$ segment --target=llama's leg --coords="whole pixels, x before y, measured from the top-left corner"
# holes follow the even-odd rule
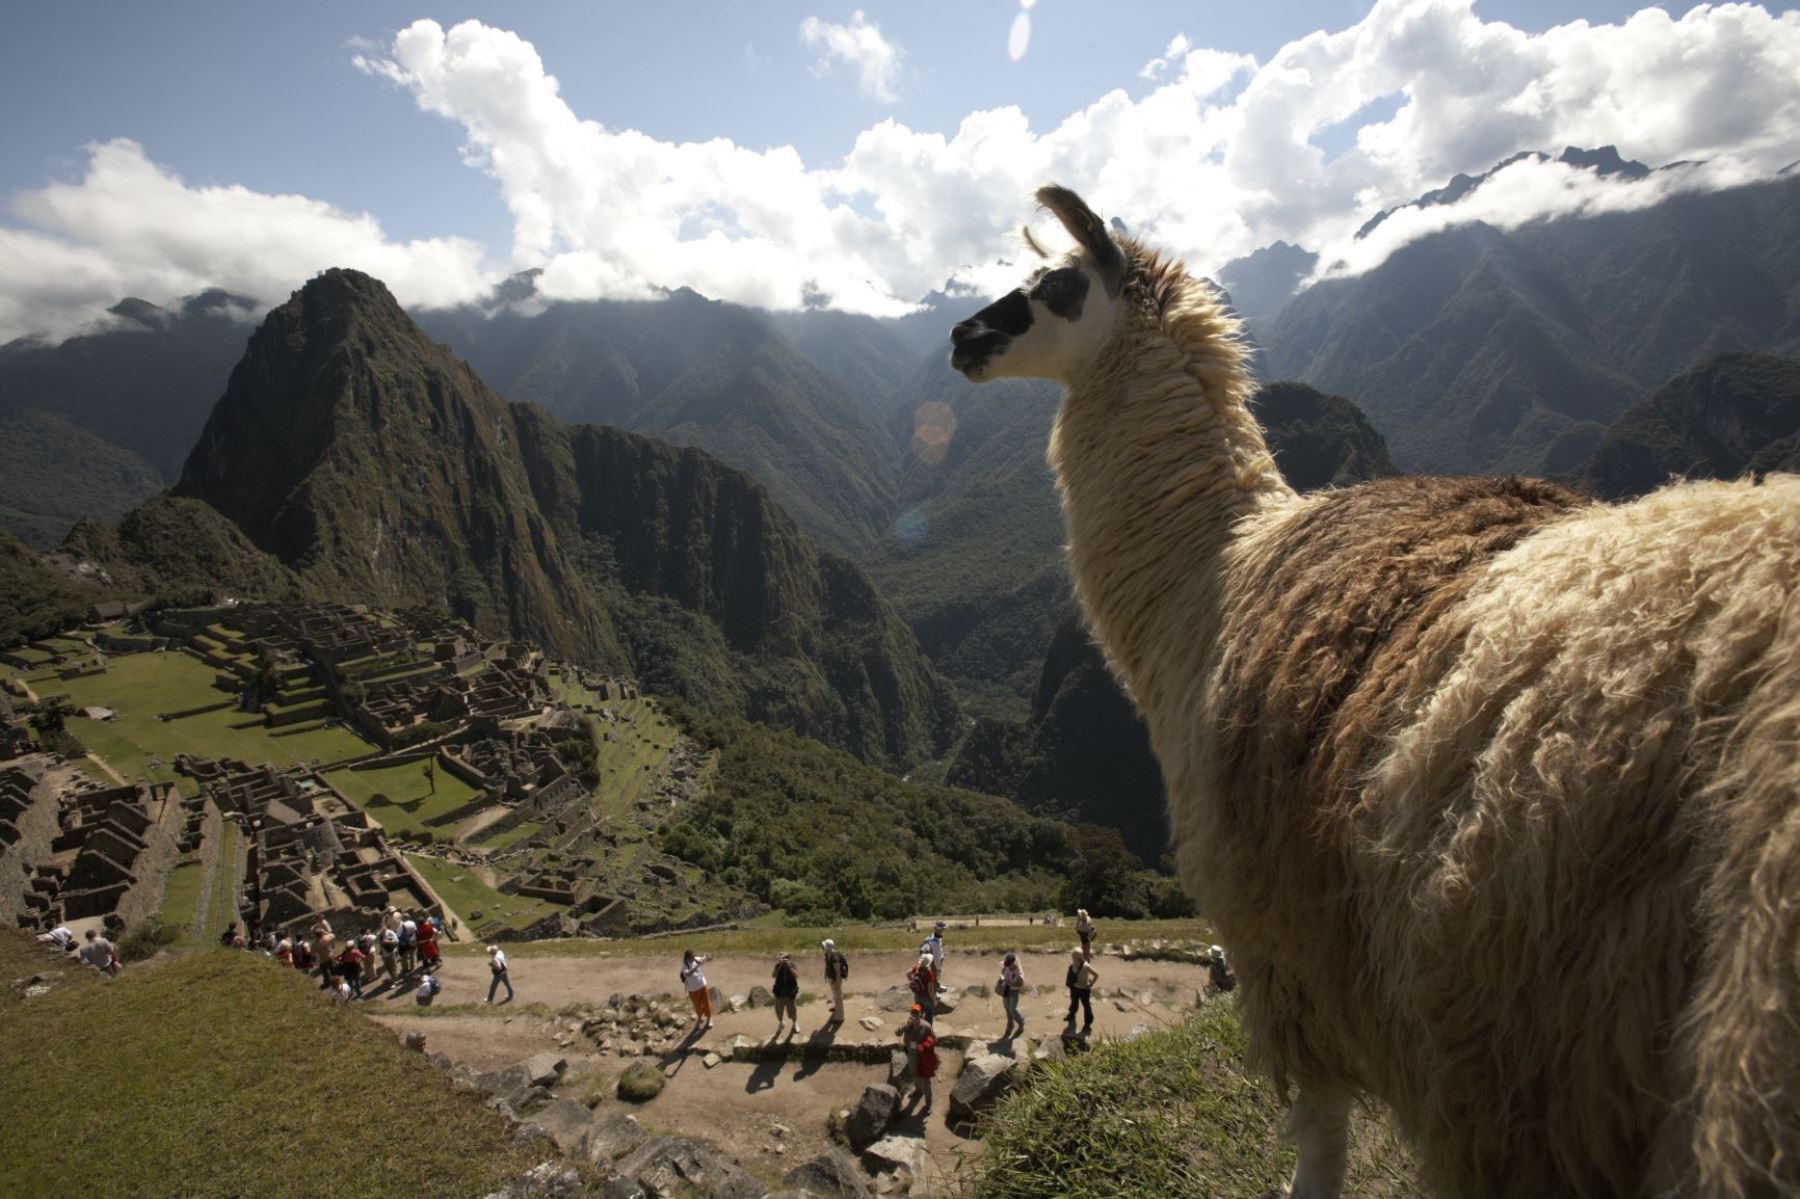
[[[1291,1199],[1337,1199],[1342,1193],[1347,1161],[1350,1100],[1348,1092],[1316,1083],[1302,1085],[1288,1122],[1288,1135],[1297,1145],[1297,1165],[1289,1193]]]

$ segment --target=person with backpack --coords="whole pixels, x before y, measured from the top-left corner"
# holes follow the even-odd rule
[[[1228,993],[1235,989],[1235,973],[1227,961],[1223,948],[1216,944],[1209,947],[1208,984],[1211,993]]]
[[[398,931],[400,961],[402,973],[410,975],[415,970],[418,927],[410,913],[403,913]]]
[[[846,1019],[843,996],[843,986],[848,977],[849,969],[847,957],[837,950],[833,940],[825,939],[820,943],[824,954],[824,970],[832,998],[833,1010],[829,1023],[842,1024]]]
[[[922,1096],[923,1104],[916,1113],[921,1117],[929,1116],[932,1109],[932,1081],[938,1069],[939,1063],[934,1032],[927,1024],[915,1045],[913,1068],[916,1082],[914,1091],[907,1101],[909,1105]]]
[[[384,923],[380,932],[379,948],[382,966],[390,982],[396,981],[398,977],[398,955],[399,939],[397,929]]]
[[[1080,951],[1085,959],[1091,961],[1092,953],[1092,944],[1096,930],[1087,910],[1082,908],[1077,908],[1075,930],[1080,941]]]
[[[1070,1028],[1074,1026],[1078,1004],[1085,1016],[1080,1035],[1086,1037],[1091,1030],[1094,1020],[1091,1004],[1091,991],[1098,975],[1087,956],[1080,948],[1071,952],[1071,963],[1065,981],[1070,997],[1066,1022]]]
[[[436,969],[441,956],[436,939],[436,930],[429,920],[422,920],[417,923],[416,945],[422,970],[431,971]]]
[[[938,990],[942,990],[944,955],[943,934],[947,927],[944,921],[936,921],[933,932],[921,945],[921,953],[931,956],[934,975],[938,982]]]
[[[354,942],[346,947],[338,959],[338,972],[348,989],[351,996],[360,999],[362,995],[363,955]]]
[[[1007,1015],[1007,1024],[1001,1040],[1013,1039],[1015,1025],[1020,1036],[1025,1032],[1025,1021],[1018,1009],[1018,1001],[1024,987],[1024,979],[1015,954],[1010,952],[1005,955],[995,989],[1002,998]]]
[[[710,959],[704,955],[696,955],[692,949],[684,950],[683,964],[679,975],[695,1012],[695,1032],[712,1027],[713,1017],[709,989],[701,967]]]
[[[935,1019],[937,991],[937,976],[929,953],[921,953],[917,963],[908,972],[908,983],[915,1000],[921,1007],[927,1021]]]
[[[434,999],[441,989],[441,983],[433,973],[425,973],[421,978],[415,993],[415,1002],[421,1006],[430,1006]]]
[[[300,939],[294,945],[291,957],[291,961],[294,968],[304,974],[310,974],[315,965],[314,955],[310,944],[305,939]]]
[[[505,955],[499,945],[488,946],[491,979],[487,1002],[491,1004],[498,988],[504,986],[507,992],[505,1002],[511,1002],[515,995],[510,981],[508,963]]]
[[[772,990],[775,1000],[775,1010],[777,1021],[775,1036],[779,1037],[782,1030],[784,1012],[791,1023],[789,1037],[798,1033],[797,1015],[798,975],[787,952],[780,952],[774,965]]]
[[[902,1094],[913,1087],[917,1080],[918,1053],[919,1045],[925,1037],[934,1035],[933,1026],[925,1015],[923,1005],[916,1003],[911,1005],[907,1021],[897,1033],[901,1039],[905,1065],[903,1072],[893,1083]]]

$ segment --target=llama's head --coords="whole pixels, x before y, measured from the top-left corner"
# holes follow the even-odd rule
[[[1003,377],[1039,377],[1068,382],[1099,354],[1121,328],[1125,312],[1123,298],[1131,256],[1109,233],[1104,223],[1074,191],[1051,184],[1037,191],[1037,201],[1057,218],[1077,242],[1077,248],[1059,259],[1050,259],[1026,229],[1025,240],[1047,262],[1017,288],[951,329],[951,365],[975,383]]]

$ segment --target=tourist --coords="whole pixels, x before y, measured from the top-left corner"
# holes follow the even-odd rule
[[[402,973],[411,975],[416,965],[416,950],[418,927],[410,913],[403,913],[398,929],[399,945],[399,953]]]
[[[430,1006],[434,998],[441,989],[441,983],[433,973],[424,973],[420,979],[415,994],[415,1002],[421,1006]]]
[[[79,952],[80,960],[103,974],[111,975],[117,972],[115,966],[117,961],[116,952],[111,942],[94,929],[90,928],[86,933],[86,943]]]
[[[905,1064],[901,1075],[894,1084],[899,1091],[904,1093],[912,1086],[917,1076],[918,1047],[922,1039],[933,1034],[933,1028],[921,1004],[915,1003],[910,1007],[907,1021],[897,1034],[901,1038]]]
[[[932,959],[934,976],[937,980],[938,991],[942,990],[944,956],[943,933],[947,927],[945,922],[939,921],[934,924],[933,934],[922,943],[920,952],[929,954]]]
[[[352,994],[357,998],[362,998],[363,955],[353,942],[345,948],[338,960],[338,972]]]
[[[1015,954],[1010,952],[1005,955],[996,987],[996,992],[1001,995],[1007,1015],[1007,1024],[1001,1040],[1011,1040],[1016,1026],[1018,1034],[1024,1034],[1025,1021],[1018,1009],[1019,997],[1024,988],[1024,979]]]
[[[316,940],[313,946],[313,956],[321,983],[321,989],[329,990],[332,986],[337,972],[337,963],[331,943],[331,933]]]
[[[1075,930],[1081,942],[1081,952],[1085,960],[1091,961],[1092,953],[1092,944],[1095,933],[1095,928],[1087,910],[1077,908]]]
[[[295,941],[291,956],[291,963],[295,969],[304,974],[310,974],[316,964],[311,946],[305,939]]]
[[[930,1020],[935,1018],[937,991],[937,978],[930,953],[922,953],[917,962],[908,972],[908,985],[917,1002],[921,1005],[925,1018]]]
[[[492,1004],[497,989],[504,984],[507,993],[505,1002],[511,1002],[515,995],[510,981],[506,956],[497,944],[488,947],[490,969],[492,977],[487,998],[488,1003]]]
[[[1235,973],[1227,961],[1223,948],[1217,944],[1210,946],[1208,966],[1208,990],[1213,993],[1228,993],[1235,989]]]
[[[340,978],[329,986],[328,991],[332,999],[348,1002],[353,998],[353,990],[351,985],[345,978]]]
[[[695,1031],[711,1028],[713,1015],[708,987],[701,967],[710,959],[704,955],[696,955],[692,949],[684,950],[683,964],[680,971],[680,977],[685,987],[695,1012]]]
[[[379,948],[383,969],[391,982],[398,979],[398,970],[397,966],[399,941],[397,928],[388,926],[384,921],[380,935]]]
[[[239,940],[238,925],[232,921],[220,936],[219,943],[221,947],[231,948]]]
[[[48,932],[38,935],[37,941],[51,945],[61,951],[67,952],[75,949],[77,944],[75,936],[67,926],[58,925]]]
[[[1066,976],[1066,984],[1070,997],[1066,1023],[1073,1028],[1078,1007],[1084,1012],[1084,1021],[1080,1034],[1085,1037],[1091,1030],[1094,1020],[1091,1004],[1091,989],[1098,976],[1096,970],[1081,949],[1071,951],[1071,963]]]
[[[777,1021],[775,1036],[779,1037],[782,1030],[784,1013],[791,1022],[790,1037],[797,1034],[797,997],[799,989],[798,976],[787,952],[780,952],[773,970],[773,991]]]
[[[276,955],[282,939],[280,935],[276,930],[271,929],[264,932],[262,938],[262,944],[265,954],[272,956]]]
[[[824,952],[825,974],[832,998],[833,1007],[832,1024],[842,1024],[846,1019],[843,996],[843,987],[849,972],[847,957],[836,949],[834,941],[826,938],[820,943]]]
[[[422,920],[417,923],[416,946],[421,964],[421,968],[427,971],[435,970],[441,955],[436,940],[437,932],[430,920]]]
[[[276,943],[273,953],[278,964],[291,967],[293,963],[293,945],[291,941],[286,935],[282,935]]]
[[[378,951],[378,939],[373,929],[365,929],[356,939],[356,946],[363,956],[363,972],[365,981],[372,981],[375,973]]]
[[[384,911],[382,922],[382,927],[394,931],[397,936],[401,923],[401,918],[397,908],[390,904]]]
[[[923,1103],[916,1113],[921,1117],[929,1116],[932,1109],[932,1082],[939,1064],[934,1033],[928,1024],[922,1035],[918,1038],[913,1055],[913,1071],[917,1086],[908,1100],[909,1107],[917,1098],[923,1097]]]

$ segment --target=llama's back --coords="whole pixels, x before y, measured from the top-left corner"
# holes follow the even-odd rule
[[[1213,793],[1212,816],[1176,815],[1219,847],[1242,843],[1245,822],[1260,821],[1261,856],[1237,862],[1224,849],[1195,856],[1220,923],[1269,983],[1246,998],[1253,1034],[1278,1071],[1349,1078],[1392,1102],[1437,1184],[1454,1194],[1631,1193],[1651,1185],[1646,1162],[1684,1193],[1758,1193],[1758,1170],[1800,1186],[1800,1113],[1786,1076],[1800,1057],[1800,910],[1800,476],[1774,476],[1762,484],[1683,484],[1622,507],[1581,506],[1565,495],[1514,483],[1486,496],[1440,480],[1312,499],[1250,539],[1211,699],[1223,729],[1170,785]],[[1330,913],[1282,911],[1311,877],[1345,896]]]

